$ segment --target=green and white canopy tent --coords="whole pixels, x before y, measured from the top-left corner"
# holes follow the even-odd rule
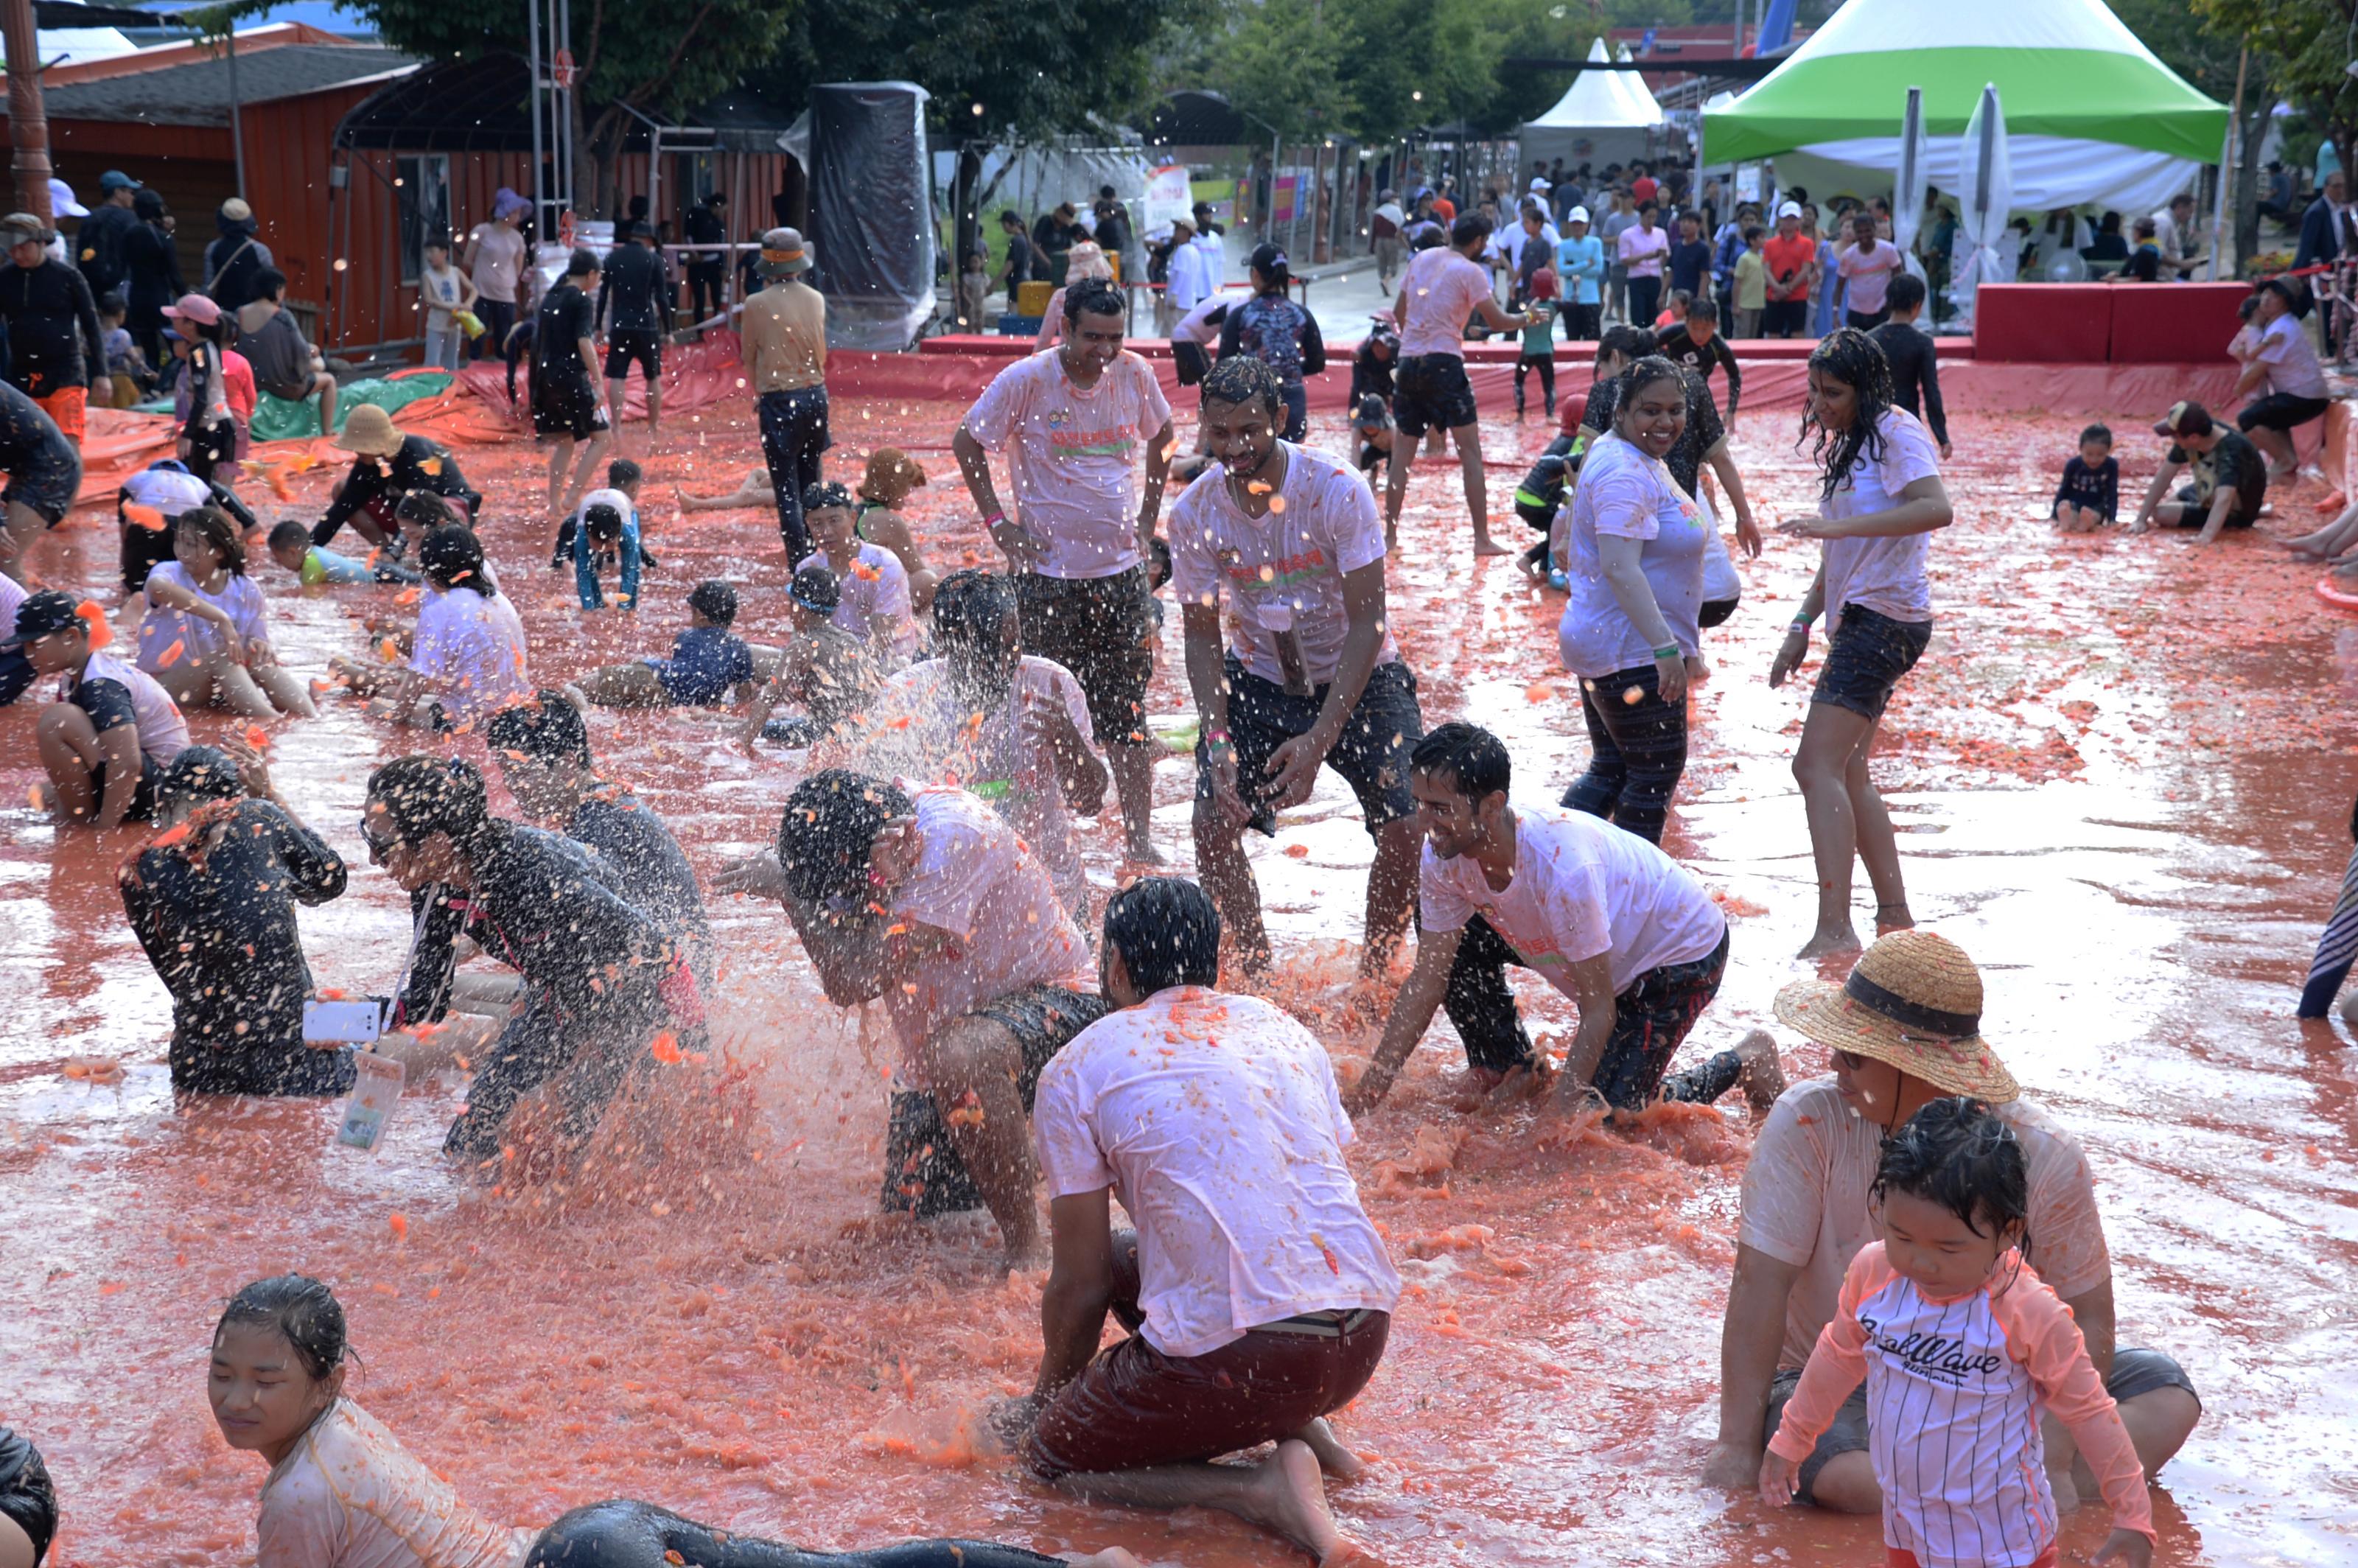
[[[1957,188],[1963,132],[1985,84],[1996,84],[2004,104],[2017,211],[2098,203],[2135,214],[2159,207],[2221,156],[2229,112],[2167,68],[2098,0],[1850,0],[1779,68],[1728,105],[1704,113],[1704,158],[1714,166],[1774,159],[1779,186],[1864,194],[1887,189],[1899,163],[1899,125],[1908,87],[1921,86],[1931,182],[1946,192]]]

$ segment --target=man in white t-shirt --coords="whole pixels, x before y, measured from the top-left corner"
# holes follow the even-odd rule
[[[1736,1263],[1722,1330],[1720,1425],[1704,1472],[1706,1484],[1750,1493],[1758,1483],[1763,1450],[1822,1331],[1833,1315],[1843,1278],[1856,1252],[1880,1236],[1871,1194],[1882,1140],[1934,1098],[1964,1094],[1989,1103],[2017,1136],[2028,1167],[2028,1222],[2024,1258],[2071,1310],[2150,1478],[2183,1444],[2200,1417],[2201,1403],[2186,1373],[2162,1352],[2117,1347],[2111,1263],[2086,1155],[2069,1132],[2019,1096],[2016,1082],[1979,1032],[1983,996],[1980,974],[1963,951],[1933,932],[1909,929],[1882,937],[1864,954],[1845,982],[1795,981],[1775,999],[1779,1020],[1833,1051],[1834,1075],[1797,1083],[1779,1098],[1758,1133],[1743,1182]],[[1883,1502],[1868,1452],[1868,1415],[1863,1393],[1855,1393],[1800,1469],[1799,1500],[1845,1513],[1878,1513]],[[2094,1484],[2068,1434],[2051,1416],[2042,1420],[2050,1484],[2063,1509]]]
[[[1509,963],[1534,969],[1577,1005],[1580,1019],[1552,1101],[1558,1112],[1574,1110],[1594,1092],[1614,1114],[1638,1111],[1657,1098],[1708,1103],[1742,1080],[1757,1108],[1765,1108],[1783,1087],[1772,1044],[1763,1031],[1688,1071],[1666,1076],[1671,1059],[1718,990],[1730,948],[1726,921],[1700,881],[1650,843],[1579,810],[1509,806],[1510,760],[1501,741],[1479,727],[1455,721],[1437,728],[1414,749],[1410,777],[1426,841],[1420,868],[1420,933],[1416,965],[1398,997],[1376,1054],[1348,1102],[1355,1116],[1379,1106],[1439,1009],[1445,1006],[1480,1084],[1505,1098],[1538,1094],[1550,1073],[1523,1030],[1504,971]]]
[[[1114,1011],[1078,1033],[1041,1075],[1033,1129],[1049,1190],[1054,1262],[1042,1301],[1043,1355],[1033,1395],[993,1412],[1035,1476],[1087,1501],[1159,1508],[1195,1506],[1224,1509],[1286,1537],[1325,1563],[1351,1555],[1326,1503],[1322,1471],[1354,1478],[1364,1469],[1322,1419],[1359,1395],[1380,1361],[1401,1285],[1342,1154],[1352,1135],[1324,1046],[1290,1016],[1259,998],[1217,992],[1220,922],[1209,898],[1191,882],[1154,877],[1118,893],[1107,908],[1100,977]],[[1275,1442],[1276,1453],[1252,1466],[1213,1465],[1218,1456]],[[1098,1347],[1109,1311],[1131,1333],[1100,1355]],[[1109,1212],[1116,1197],[1137,1228],[1117,1234]]]
[[[59,700],[43,708],[35,724],[39,758],[53,788],[51,808],[59,821],[110,828],[151,818],[160,772],[190,742],[187,724],[175,702],[156,680],[132,664],[94,649],[94,630],[104,622],[86,618],[70,595],[49,589],[27,596],[16,607],[12,633],[34,675],[63,675]]]
[[[2195,202],[2192,195],[2182,192],[2173,197],[2166,208],[2151,214],[2156,226],[2156,242],[2161,254],[2163,268],[2180,281],[2189,277],[2201,258],[2201,243],[2195,219]]]
[[[1384,516],[1387,546],[1395,543],[1411,461],[1429,429],[1446,428],[1458,449],[1476,556],[1511,554],[1511,546],[1490,539],[1478,426],[1478,408],[1466,371],[1463,344],[1467,321],[1476,315],[1495,331],[1520,330],[1531,319],[1501,310],[1493,297],[1489,276],[1480,261],[1490,240],[1488,222],[1476,213],[1466,213],[1453,223],[1449,244],[1416,253],[1404,272],[1391,314],[1401,330],[1393,405],[1397,438],[1389,467]]]
[[[1874,215],[1862,212],[1852,221],[1852,242],[1844,246],[1837,256],[1836,269],[1845,287],[1845,324],[1857,330],[1871,331],[1888,319],[1887,291],[1891,278],[1904,269],[1904,257],[1895,245],[1878,237]]]
[[[1016,596],[1007,578],[968,568],[950,575],[937,588],[932,606],[935,656],[904,669],[876,690],[859,717],[815,752],[811,763],[957,785],[990,802],[1039,857],[1076,924],[1087,921],[1089,892],[1072,823],[1075,814],[1097,816],[1107,792],[1109,773],[1088,748],[1087,700],[1072,673],[1050,661],[1021,654]]]
[[[1193,831],[1199,871],[1228,925],[1247,972],[1265,970],[1271,958],[1256,884],[1240,837],[1248,826],[1273,837],[1278,812],[1306,802],[1323,763],[1351,784],[1376,847],[1367,893],[1362,973],[1381,973],[1411,917],[1417,836],[1406,779],[1408,752],[1423,731],[1414,681],[1385,624],[1384,547],[1368,487],[1334,459],[1280,440],[1283,402],[1275,374],[1262,361],[1238,354],[1221,361],[1204,383],[1201,428],[1215,462],[1175,503],[1171,527],[1174,594],[1181,603],[1187,678],[1201,719]],[[1222,594],[1229,599],[1236,642],[1223,651]]]
[[[1151,834],[1152,766],[1157,745],[1145,728],[1143,703],[1153,668],[1155,624],[1145,558],[1158,516],[1174,440],[1171,410],[1152,369],[1141,356],[1123,349],[1126,305],[1114,285],[1091,278],[1065,288],[1065,341],[1001,371],[967,415],[951,446],[987,529],[1017,575],[1024,651],[1070,669],[1088,698],[1095,741],[1109,760],[1132,860],[1155,860]],[[988,453],[1007,451],[1017,514],[1011,521],[997,499]],[[1136,463],[1143,448],[1144,494],[1137,495]]]
[[[1192,218],[1174,218],[1166,267],[1165,300],[1172,313],[1182,317],[1209,297],[1218,291],[1219,275],[1206,249],[1197,243],[1198,235]]]
[[[2292,477],[2299,466],[2292,432],[2299,427],[2323,417],[2330,405],[2329,388],[2319,357],[2297,313],[2305,303],[2291,281],[2275,276],[2255,286],[2259,302],[2254,323],[2258,334],[2255,350],[2243,370],[2234,393],[2238,396],[2262,392],[2237,414],[2237,426],[2267,456],[2269,479],[2276,482]]]
[[[926,1213],[922,1186],[968,1181],[1001,1227],[1009,1267],[1033,1267],[1043,1254],[1026,1121],[1040,1072],[1074,1034],[1102,1015],[1087,946],[1036,856],[987,802],[959,788],[923,788],[914,795],[879,777],[831,768],[807,777],[787,800],[774,856],[742,860],[714,879],[714,891],[775,897],[784,905],[831,1001],[841,1007],[882,997],[902,1044],[901,1073],[939,1116],[921,1126],[896,1123],[888,1153],[888,1205],[896,1191]]]

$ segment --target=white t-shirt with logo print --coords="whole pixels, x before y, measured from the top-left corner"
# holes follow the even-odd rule
[[[1373,494],[1353,471],[1326,455],[1281,441],[1276,446],[1287,467],[1267,515],[1249,517],[1232,496],[1225,468],[1216,462],[1188,488],[1173,508],[1167,533],[1173,554],[1174,596],[1184,604],[1217,605],[1224,588],[1230,597],[1233,653],[1249,671],[1277,685],[1285,679],[1275,636],[1264,619],[1272,609],[1289,616],[1312,685],[1329,684],[1336,674],[1349,629],[1343,576],[1385,559],[1385,541]],[[1376,663],[1393,663],[1401,656],[1388,627]]]
[[[1726,920],[1701,881],[1651,843],[1588,814],[1559,806],[1517,807],[1516,862],[1508,888],[1495,891],[1474,857],[1441,860],[1427,840],[1420,864],[1420,930],[1437,934],[1459,931],[1477,914],[1535,970],[1564,995],[1577,998],[1570,966],[1609,954],[1612,988],[1617,996],[1649,970],[1706,958],[1726,935]]]
[[[857,557],[849,572],[838,576],[838,603],[830,618],[837,626],[902,658],[914,652],[922,639],[914,622],[907,573],[896,556],[878,546],[862,541],[857,546]],[[833,568],[823,552],[816,551],[798,563],[797,571],[817,567]]]
[[[1008,451],[1017,523],[1044,547],[1038,572],[1057,579],[1093,579],[1117,575],[1141,564],[1136,477],[1145,444],[1170,421],[1171,410],[1151,367],[1134,351],[1123,351],[1088,389],[1076,388],[1064,369],[1061,349],[1049,348],[1001,371],[968,412],[962,426],[987,451]]]

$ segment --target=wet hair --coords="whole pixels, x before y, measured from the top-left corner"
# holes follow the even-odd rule
[[[610,503],[600,502],[586,506],[581,514],[581,530],[589,539],[598,542],[611,542],[621,539],[624,527],[624,520],[622,511]]]
[[[1264,402],[1272,422],[1280,420],[1282,411],[1282,391],[1275,372],[1263,360],[1241,352],[1218,359],[1202,382],[1201,402],[1207,405],[1215,402],[1240,406],[1258,400]]]
[[[2009,1227],[2028,1227],[2028,1162],[2015,1131],[1983,1101],[1962,1096],[1931,1100],[1883,1143],[1871,1195],[1879,1203],[1895,1191],[1922,1199],[1952,1212],[1978,1236],[1997,1237]],[[2020,1245],[2028,1251],[2027,1227]]]
[[[705,579],[690,591],[687,599],[688,607],[717,627],[727,627],[732,624],[739,609],[738,594],[732,585],[721,579]]]
[[[492,597],[497,591],[488,579],[481,542],[470,528],[453,524],[434,528],[420,545],[418,561],[421,571],[436,587],[447,590],[462,587],[472,589],[483,598]]]
[[[1018,611],[1017,599],[1011,579],[971,568],[954,572],[936,585],[930,612],[936,643],[974,646],[998,635],[1008,616]]]
[[[783,813],[776,850],[790,894],[802,903],[817,906],[833,900],[867,901],[869,858],[877,837],[891,819],[911,814],[914,806],[906,793],[887,781],[843,769],[827,769],[805,780],[791,795]]]
[[[1070,284],[1065,291],[1064,314],[1068,323],[1077,324],[1083,315],[1126,317],[1127,305],[1122,292],[1107,278],[1087,277]]]
[[[234,522],[224,513],[211,506],[200,506],[180,514],[175,520],[174,532],[190,531],[196,534],[220,556],[223,565],[233,576],[244,575],[246,553],[242,533]]]
[[[1474,803],[1509,790],[1511,775],[1511,761],[1506,746],[1495,734],[1475,724],[1454,720],[1436,727],[1416,744],[1411,755],[1411,772],[1437,780],[1446,780],[1458,794]]]
[[[927,477],[920,465],[900,448],[887,447],[876,449],[869,458],[858,492],[859,498],[890,507],[896,504],[912,491],[927,483]]]
[[[1713,301],[1697,296],[1689,296],[1685,301],[1682,314],[1685,319],[1708,319],[1715,323],[1717,319],[1717,307]]]
[[[413,491],[405,493],[395,506],[395,514],[397,522],[428,531],[456,524],[466,525],[467,520],[460,517],[443,497],[427,491]]]
[[[1355,421],[1363,424],[1390,424],[1390,410],[1381,395],[1368,394],[1360,397],[1355,410]]]
[[[344,1311],[330,1289],[320,1281],[297,1272],[251,1281],[230,1299],[217,1325],[213,1339],[217,1345],[223,1331],[233,1325],[268,1327],[284,1336],[311,1379],[323,1380],[342,1367],[350,1349]]]
[[[163,771],[156,789],[162,797],[195,803],[241,798],[244,792],[236,763],[227,754],[210,745],[191,744],[178,753]]]
[[[1879,346],[1866,333],[1845,326],[1824,338],[1812,354],[1807,366],[1853,388],[1855,407],[1850,427],[1837,435],[1825,429],[1817,420],[1813,401],[1804,416],[1797,449],[1814,429],[1817,439],[1810,456],[1823,468],[1821,503],[1828,502],[1848,481],[1859,459],[1879,463],[1886,449],[1879,421],[1894,404],[1889,366]]]
[[[1151,877],[1136,881],[1109,899],[1104,916],[1104,942],[1109,952],[1119,955],[1133,985],[1147,996],[1175,986],[1213,986],[1217,979],[1221,922],[1212,900],[1196,883],[1174,877]]]
[[[602,271],[601,263],[595,254],[584,248],[576,248],[570,253],[564,276],[570,279],[594,275]]]
[[[839,483],[829,481],[810,483],[802,492],[801,504],[805,514],[824,510],[856,510],[856,504],[849,491]]]
[[[1249,259],[1249,269],[1260,274],[1265,285],[1262,293],[1283,295],[1290,287],[1290,265],[1288,256],[1282,248],[1272,243],[1264,243],[1254,249]]]
[[[2101,423],[2093,423],[2082,429],[2077,440],[2082,446],[2093,441],[2100,441],[2109,447],[2114,441],[2114,435],[2108,427]]]
[[[622,489],[641,481],[643,475],[642,466],[634,460],[627,459],[616,459],[610,463],[606,476],[608,488]]]
[[[437,832],[443,832],[464,852],[474,853],[495,833],[495,820],[490,812],[484,777],[475,766],[462,759],[410,754],[381,765],[369,776],[366,801],[384,806],[401,843],[414,848]]]
[[[1462,250],[1468,245],[1487,238],[1492,232],[1492,225],[1489,220],[1477,212],[1466,212],[1458,216],[1449,229],[1449,243],[1452,248]]]
[[[528,700],[514,702],[495,710],[484,724],[485,744],[495,752],[513,752],[538,762],[572,762],[585,767],[592,765],[586,727],[579,709],[560,692],[544,688]]]
[[[1677,363],[1657,354],[1649,353],[1631,362],[1617,379],[1617,394],[1614,416],[1616,424],[1629,414],[1639,392],[1656,383],[1668,380],[1680,387],[1683,407],[1686,388],[1684,376]]]
[[[310,545],[309,530],[297,521],[289,520],[275,524],[267,537],[268,547],[274,551],[287,548],[301,548],[307,550]]]
[[[1916,308],[1924,303],[1928,293],[1924,280],[1904,272],[1891,277],[1887,287],[1887,303],[1893,310],[1905,310]]]
[[[1598,364],[1615,354],[1632,362],[1654,354],[1658,347],[1658,338],[1650,329],[1634,325],[1623,324],[1606,329],[1599,341],[1595,356]]]
[[[804,611],[824,616],[831,615],[840,603],[839,584],[834,573],[824,565],[815,564],[798,568],[789,582],[790,601]]]

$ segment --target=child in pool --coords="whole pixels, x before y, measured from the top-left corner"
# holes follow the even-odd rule
[[[2040,1411],[2052,1410],[2100,1479],[2115,1524],[2092,1562],[2148,1568],[2155,1541],[2143,1465],[2068,1309],[2020,1257],[2028,1204],[2027,1159],[2012,1130],[1980,1101],[1957,1097],[1931,1101],[1884,1145],[1873,1190],[1885,1238],[1862,1249],[1846,1271],[1834,1316],[1822,1333],[1761,1464],[1759,1494],[1779,1508],[1793,1499],[1801,1464],[1864,1376],[1874,1472],[1883,1492],[1887,1568],[2050,1568],[2057,1561],[2058,1512],[2048,1483]],[[1942,1354],[1925,1355],[1927,1342],[1946,1344]]]
[[[544,1530],[499,1525],[469,1507],[454,1487],[344,1394],[348,1334],[344,1311],[327,1284],[293,1273],[251,1282],[232,1298],[212,1336],[207,1395],[227,1446],[257,1454],[272,1466],[259,1494],[256,1568],[1138,1568],[1137,1560],[1120,1548],[1062,1559],[979,1541],[915,1541],[869,1552],[814,1553],[708,1527],[652,1505],[615,1498],[570,1510]]]
[[[345,586],[365,584],[417,584],[421,575],[381,551],[373,550],[366,560],[356,560],[312,544],[309,530],[301,523],[290,520],[275,525],[266,541],[271,557],[281,568],[297,576],[304,586]]]
[[[2050,514],[2064,533],[2084,534],[2116,520],[2119,466],[2112,452],[2113,436],[2104,424],[2092,424],[2079,437],[2079,454],[2067,461]]]
[[[707,707],[751,699],[756,676],[752,656],[746,643],[730,630],[738,613],[738,597],[732,585],[716,579],[700,583],[687,596],[690,625],[676,637],[671,656],[604,666],[584,676],[568,697],[578,694],[586,703],[609,707]]]
[[[1363,476],[1379,476],[1388,465],[1397,430],[1387,401],[1379,395],[1367,394],[1357,401],[1352,429],[1358,445],[1357,466]]]
[[[182,708],[218,705],[243,717],[317,716],[307,684],[280,664],[269,638],[262,590],[245,573],[246,549],[236,522],[219,509],[201,507],[181,514],[173,526],[174,560],[153,567],[145,584],[146,610],[137,633],[137,666],[156,679]]]

